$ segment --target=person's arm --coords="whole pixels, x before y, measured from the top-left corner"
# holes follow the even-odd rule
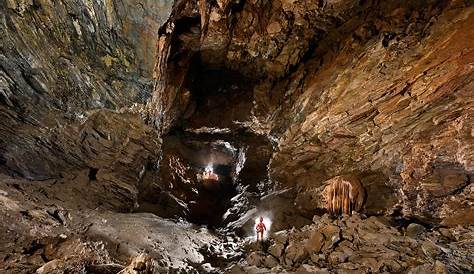
[[[262,223],[264,229],[266,232],[266,227],[264,223]]]

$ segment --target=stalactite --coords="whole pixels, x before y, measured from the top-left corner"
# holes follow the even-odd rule
[[[352,210],[359,211],[362,207],[363,202],[365,198],[365,192],[362,185],[356,178],[347,176],[341,176],[333,178],[329,181],[324,189],[323,194],[324,198],[326,202],[326,209],[332,214],[351,214]]]

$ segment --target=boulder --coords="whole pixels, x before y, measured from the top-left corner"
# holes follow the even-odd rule
[[[273,244],[268,248],[268,252],[272,255],[277,258],[280,258],[283,254],[285,247],[283,244],[277,242]]]
[[[270,268],[276,267],[279,263],[277,259],[274,259],[276,258],[270,255],[267,255],[265,258],[264,263],[265,267]]]
[[[246,259],[248,264],[251,265],[259,267],[264,265],[265,257],[266,259],[265,253],[264,253],[260,251],[254,251],[249,254]]]
[[[340,233],[341,229],[338,226],[330,224],[331,225],[324,226],[320,231],[324,234],[325,242],[322,248],[323,252],[331,248],[338,242],[341,240]]]
[[[417,238],[418,237],[426,231],[425,227],[419,224],[413,223],[411,223],[407,226],[406,231],[406,235],[413,238]]]
[[[292,266],[301,262],[305,259],[307,258],[308,254],[304,246],[300,244],[296,243],[290,243],[287,247],[285,251],[284,263],[288,266]]]
[[[325,238],[323,234],[320,232],[316,230],[312,232],[309,238],[306,242],[306,245],[305,245],[307,253],[318,253],[321,249],[323,247]]]

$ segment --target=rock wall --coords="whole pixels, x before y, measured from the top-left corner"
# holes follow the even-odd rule
[[[152,85],[152,77],[159,26],[166,20],[171,10],[172,1],[29,1],[1,0],[0,7],[0,161],[2,170],[31,179],[42,179],[58,176],[59,171],[88,159],[78,159],[74,156],[68,155],[75,147],[69,147],[74,141],[67,125],[83,122],[89,115],[89,110],[105,108],[115,110],[133,107],[138,111],[150,96]]]
[[[452,213],[472,214],[472,192],[467,187],[473,174],[473,140],[472,130],[473,98],[472,45],[474,33],[470,27],[474,20],[473,7],[464,7],[462,2],[433,3],[420,10],[417,6],[397,5],[388,10],[382,5],[375,17],[369,17],[351,32],[335,40],[322,40],[321,44],[331,45],[330,50],[317,49],[313,60],[299,66],[290,80],[285,80],[278,99],[283,104],[276,109],[276,115],[270,119],[272,126],[271,134],[278,138],[278,149],[273,156],[271,164],[272,178],[284,185],[297,185],[303,188],[317,188],[323,180],[313,180],[348,173],[355,173],[361,178],[368,191],[368,201],[380,199],[381,193],[390,203],[385,203],[385,208],[393,206],[394,196],[399,199],[405,215],[414,215],[440,219]],[[464,192],[455,198],[450,195]]]
[[[472,193],[470,189],[473,165],[472,111],[473,107],[472,78],[473,5],[464,1],[223,1],[187,1],[174,10],[160,37],[160,53],[156,71],[159,76],[151,104],[157,126],[165,133],[174,126],[179,126],[184,118],[201,114],[196,110],[192,82],[196,64],[202,70],[228,70],[245,78],[253,91],[253,99],[242,95],[240,101],[254,104],[235,126],[266,136],[276,146],[268,169],[271,181],[277,188],[296,187],[299,193],[296,200],[301,210],[314,211],[320,204],[311,193],[320,191],[323,182],[337,175],[351,174],[360,178],[367,192],[366,211],[372,214],[389,213],[439,220],[455,213],[472,216]],[[207,98],[215,100],[220,95],[210,92]]]

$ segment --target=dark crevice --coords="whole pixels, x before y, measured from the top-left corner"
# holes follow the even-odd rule
[[[230,12],[233,14],[240,12],[243,10],[246,2],[246,0],[233,0],[231,5],[230,8]]]
[[[0,153],[0,166],[3,165],[4,165],[8,162],[7,161],[2,153],[1,155]]]
[[[37,251],[44,248],[44,244],[43,244],[37,240],[33,240],[29,247],[25,248],[24,249],[22,253],[26,255],[32,255]]]
[[[90,169],[89,167],[89,170],[88,177],[90,181],[95,181],[97,180],[97,176],[96,178],[98,171],[98,169],[96,168],[91,167]]]
[[[59,214],[59,210],[55,209],[57,210],[51,211],[47,210],[46,212],[57,221],[62,225],[64,225],[64,221],[63,220]]]

